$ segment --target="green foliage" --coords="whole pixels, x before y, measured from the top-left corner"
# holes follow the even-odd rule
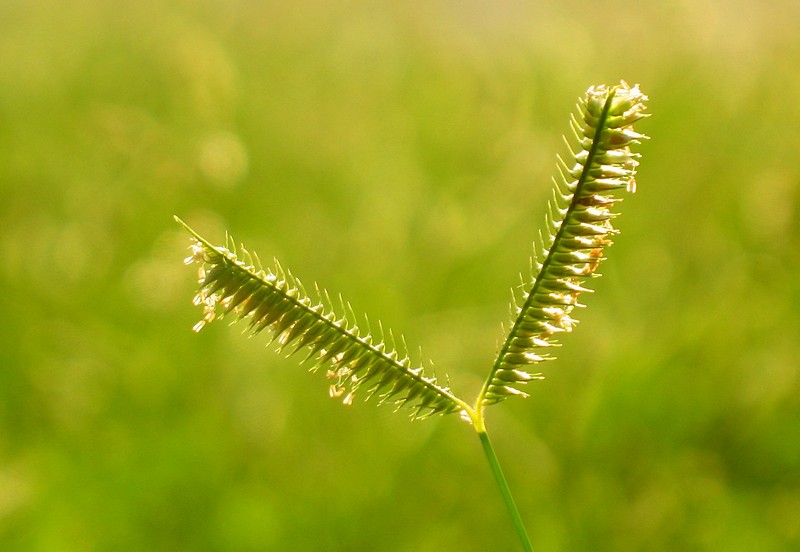
[[[452,416],[412,423],[359,394],[351,408],[329,399],[325,369],[307,375],[302,350],[288,361],[265,347],[268,331],[245,340],[246,320],[229,327],[234,315],[195,334],[194,270],[180,265],[189,235],[170,218],[176,213],[219,246],[227,228],[271,265],[275,255],[314,293],[312,279],[337,292],[406,337],[413,359],[420,344],[427,362],[460,395],[474,400],[517,313],[507,315],[508,290],[527,269],[527,252],[540,226],[571,101],[590,84],[622,76],[644,85],[654,116],[638,126],[654,139],[641,144],[640,190],[620,205],[613,248],[571,316],[581,321],[571,334],[559,333],[558,360],[526,367],[548,377],[521,388],[532,396],[486,409],[491,436],[538,552],[670,552],[682,550],[796,552],[800,547],[800,254],[800,133],[800,112],[790,100],[800,93],[797,0],[663,3],[525,2],[268,1],[144,2],[42,0],[3,3],[0,12],[0,226],[2,230],[0,366],[0,549],[4,552],[82,552],[91,550],[407,552],[515,550],[516,540],[472,429]]]

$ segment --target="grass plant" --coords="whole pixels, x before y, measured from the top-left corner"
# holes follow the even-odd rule
[[[630,149],[646,137],[633,129],[634,124],[645,116],[647,97],[635,86],[623,82],[615,86],[600,85],[589,88],[571,119],[567,157],[559,157],[544,226],[534,247],[530,273],[513,292],[511,323],[477,397],[470,402],[451,390],[449,377],[437,378],[419,355],[411,358],[404,338],[365,317],[358,318],[350,304],[315,285],[310,291],[276,260],[268,267],[257,256],[228,237],[224,246],[216,246],[178,219],[192,237],[191,254],[185,262],[199,265],[199,289],[194,301],[203,311],[202,319],[193,327],[196,332],[217,318],[232,316],[247,323],[253,336],[266,330],[279,351],[304,355],[299,362],[310,364],[313,371],[323,371],[329,381],[329,394],[349,405],[360,394],[406,411],[415,419],[456,412],[475,429],[524,551],[532,551],[531,543],[490,440],[486,424],[486,409],[511,397],[527,397],[526,386],[543,375],[530,369],[552,359],[561,335],[572,331],[578,322],[572,316],[575,309],[584,307],[579,296],[591,292],[587,282],[600,275],[596,272],[617,231],[612,225],[623,192],[634,192],[639,155]]]

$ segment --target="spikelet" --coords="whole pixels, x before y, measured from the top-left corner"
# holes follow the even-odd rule
[[[613,209],[620,200],[617,194],[622,191],[635,192],[635,177],[639,154],[631,152],[631,147],[647,137],[634,131],[633,124],[647,115],[643,112],[648,98],[635,86],[631,87],[624,82],[615,87],[593,86],[579,102],[576,113],[571,120],[572,139],[568,161],[559,157],[552,198],[547,212],[545,229],[535,247],[531,278],[521,299],[514,301],[512,307],[514,321],[479,396],[478,408],[495,403],[509,396],[528,396],[521,387],[542,375],[529,372],[528,367],[553,358],[548,350],[558,344],[558,334],[571,332],[577,322],[571,315],[574,308],[584,306],[579,303],[580,294],[591,291],[586,286],[586,281],[599,275],[596,271],[615,232],[611,222],[618,215]]]
[[[304,349],[313,372],[323,367],[330,382],[329,393],[331,397],[341,397],[346,405],[352,403],[357,391],[363,390],[368,398],[374,396],[381,402],[410,408],[412,417],[417,418],[465,410],[468,406],[453,395],[448,386],[440,385],[435,377],[426,374],[421,362],[414,363],[406,352],[405,341],[401,338],[399,347],[391,332],[385,332],[379,323],[374,333],[367,319],[360,329],[351,305],[340,298],[336,307],[327,292],[316,287],[311,295],[296,277],[276,260],[272,269],[264,268],[258,258],[243,247],[237,249],[231,238],[224,247],[215,247],[176,217],[177,221],[192,235],[191,255],[184,262],[199,265],[199,289],[193,303],[203,308],[202,318],[193,328],[198,331],[217,318],[234,315],[237,320],[247,320],[252,336],[268,329],[279,351],[288,351],[290,355]]]

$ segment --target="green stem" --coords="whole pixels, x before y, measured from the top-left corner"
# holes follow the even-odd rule
[[[522,545],[526,552],[533,552],[531,544],[519,512],[514,501],[498,460],[491,443],[488,434],[485,430],[478,432],[483,449],[491,468],[493,474],[500,488],[500,490],[513,521],[516,530]]]

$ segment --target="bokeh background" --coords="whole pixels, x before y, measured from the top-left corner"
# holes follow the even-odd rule
[[[489,426],[537,551],[800,551],[800,69],[800,4],[794,0],[602,1],[443,0],[405,1],[201,1],[3,0],[0,4],[0,545],[3,551],[200,550],[229,551],[515,551],[519,547],[473,431],[455,416],[416,422],[372,404],[343,405],[327,398],[327,382],[222,323],[191,333],[199,312],[191,304],[196,273],[182,264],[189,240],[171,218],[176,213],[216,242],[228,231],[267,259],[275,255],[307,282],[316,280],[418,345],[461,395],[473,397],[491,363],[517,273],[526,269],[574,102],[592,83],[638,82],[651,99],[637,193],[623,203],[619,237],[578,326],[527,401],[512,400],[490,411]]]

